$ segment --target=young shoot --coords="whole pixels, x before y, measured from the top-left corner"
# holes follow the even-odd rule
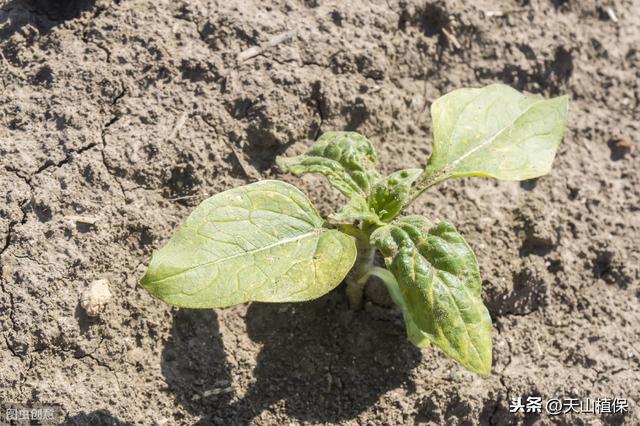
[[[152,295],[171,305],[193,308],[221,308],[248,302],[303,302],[323,296],[344,280],[350,305],[357,309],[362,303],[364,286],[372,275],[385,283],[393,301],[403,313],[409,340],[421,349],[432,343],[470,370],[482,375],[490,374],[492,355],[492,321],[482,299],[480,272],[474,252],[453,225],[414,215],[400,214],[427,189],[446,179],[477,176],[506,180],[526,180],[548,173],[564,131],[568,104],[566,95],[548,100],[524,95],[504,85],[497,84],[486,87],[454,90],[432,103],[433,149],[424,169],[404,169],[382,177],[377,170],[377,155],[370,141],[356,132],[329,132],[322,135],[303,156],[276,159],[281,171],[297,175],[312,173],[324,175],[332,185],[348,199],[348,204],[323,220],[304,193],[295,187],[279,180],[265,180],[219,193],[201,203],[188,217],[163,248],[155,252],[141,284]],[[374,264],[376,250],[383,256],[386,268]]]

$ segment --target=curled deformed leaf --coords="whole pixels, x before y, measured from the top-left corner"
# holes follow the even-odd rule
[[[355,243],[351,237],[338,231],[323,228],[323,221],[305,195],[296,188],[284,182],[266,180],[220,193],[201,203],[178,229],[168,243],[154,255],[146,273],[141,281],[142,286],[153,295],[172,305],[196,308],[225,307],[249,301],[276,302],[289,302],[310,300],[322,296],[340,283],[354,264],[356,256]]]
[[[427,220],[418,216],[408,216],[376,230],[371,237],[371,241],[382,253],[389,269],[397,280],[407,313],[419,331],[416,338],[418,342],[428,339],[467,368],[480,374],[488,374],[491,367],[492,348],[491,337],[492,326],[489,314],[481,299],[481,283],[477,261],[471,249],[453,226],[445,222],[434,225]]]
[[[545,99],[527,96],[505,85],[495,84],[483,88],[454,90],[438,99],[431,106],[434,142],[433,151],[426,168],[425,177],[433,181],[440,181],[451,177],[484,176],[507,180],[523,180],[538,177],[549,172],[558,146],[564,133],[568,104],[567,96]]]
[[[386,177],[381,179],[374,185],[369,198],[369,205],[382,221],[388,221],[394,218],[401,210],[404,206],[410,194],[412,183],[422,174],[422,169],[414,169],[416,168],[397,171]]]
[[[342,209],[335,213],[329,215],[328,218],[332,223],[352,223],[358,221],[362,221],[377,224],[383,224],[383,223],[373,209],[372,209],[364,198],[358,195],[354,195]]]
[[[376,167],[377,156],[371,142],[363,136],[356,132],[327,132],[320,137],[306,154],[294,157],[277,157],[276,162],[281,171],[300,175],[306,173],[317,173],[326,176],[331,184],[346,196],[350,197],[356,194],[366,198],[369,193],[372,183],[377,178]]]

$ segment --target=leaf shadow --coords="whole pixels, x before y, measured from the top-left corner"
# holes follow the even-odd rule
[[[84,425],[103,426],[130,426],[132,423],[124,421],[113,415],[112,415],[110,411],[106,409],[102,409],[89,412],[85,412],[83,411],[73,416],[66,419],[60,424],[63,426]]]
[[[174,312],[172,331],[170,338],[162,352],[161,370],[169,387],[169,391],[173,393],[177,403],[194,415],[206,415],[209,411],[228,405],[232,397],[229,393],[219,394],[212,398],[205,397],[207,391],[228,387],[231,382],[231,376],[220,332],[216,313],[212,310],[190,310],[182,309]]]
[[[352,419],[375,403],[387,391],[403,386],[412,386],[410,372],[421,362],[421,352],[407,342],[401,318],[393,311],[355,312],[349,311],[343,292],[335,291],[313,302],[290,304],[251,304],[246,315],[247,331],[250,339],[263,345],[252,374],[255,380],[243,397],[232,400],[232,394],[192,400],[194,378],[199,377],[201,381],[195,385],[203,389],[224,386],[224,381],[230,381],[230,372],[224,353],[215,312],[180,311],[174,319],[174,333],[165,350],[172,360],[168,363],[164,355],[162,371],[177,401],[191,413],[201,417],[200,424],[246,424],[266,410],[283,410],[287,416],[303,421],[318,422],[339,422]]]
[[[95,0],[10,0],[0,7],[0,34],[1,38],[9,38],[15,33],[21,31],[26,25],[31,25],[38,29],[41,34],[45,34],[49,32],[57,26],[65,22],[79,17],[82,11],[93,8],[95,4]]]

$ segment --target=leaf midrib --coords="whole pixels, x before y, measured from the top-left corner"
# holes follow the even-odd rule
[[[198,268],[212,265],[224,262],[247,255],[251,255],[283,245],[304,239],[308,237],[321,234],[323,232],[328,230],[324,228],[317,228],[303,234],[298,235],[294,237],[289,237],[264,246],[259,248],[239,253],[226,257],[217,259],[199,264],[182,270],[178,272],[164,277],[158,280],[151,281],[151,283],[156,283],[156,284],[183,274],[190,271]]]
[[[544,101],[545,100],[538,100],[530,105],[523,111],[513,120],[506,126],[505,126],[492,136],[462,155],[457,159],[452,162],[443,168],[443,173],[447,174],[461,162],[476,152],[491,144],[504,132],[508,129],[512,128],[516,122],[530,110],[530,109]]]

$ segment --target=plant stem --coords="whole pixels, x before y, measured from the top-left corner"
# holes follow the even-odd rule
[[[413,203],[422,193],[442,180],[442,173],[438,174],[432,175],[425,174],[425,177],[420,180],[416,186],[416,188],[409,198],[409,202],[408,200],[403,207],[403,209]]]
[[[347,284],[346,293],[351,308],[357,310],[361,308],[363,301],[364,289],[369,277],[373,264],[375,252],[374,248],[367,241],[360,239],[356,239],[356,244],[358,255],[354,266],[345,280]]]
[[[385,285],[388,291],[393,302],[398,306],[402,308],[404,305],[402,297],[397,281],[392,273],[388,270],[384,268],[377,266],[373,266],[369,272],[369,276],[375,276],[381,280]]]

